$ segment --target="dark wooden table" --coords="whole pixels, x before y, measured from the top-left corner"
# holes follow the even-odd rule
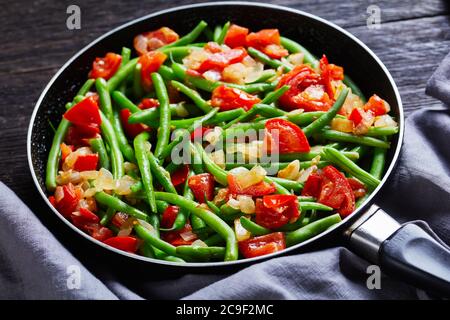
[[[73,1],[59,1],[41,0],[31,1],[20,0],[3,4],[0,13],[0,93],[0,180],[16,192],[59,238],[70,237],[60,221],[46,208],[35,188],[28,167],[26,152],[26,136],[30,117],[35,103],[46,84],[57,70],[77,51],[107,31],[130,20],[158,10],[199,1],[183,0],[155,0],[151,1],[131,0],[100,1],[82,0],[74,1],[81,8],[81,30],[70,30],[66,26],[66,9]],[[346,1],[324,0],[277,0],[269,2],[303,10],[327,19],[345,28],[366,43],[381,59],[389,69],[399,87],[407,115],[420,108],[439,105],[439,102],[425,95],[426,82],[450,48],[450,32],[449,9],[443,0],[399,0],[395,1],[383,0]],[[379,30],[367,28],[368,8],[372,3],[380,7],[381,23]],[[69,241],[62,241],[80,256],[86,256],[87,241],[73,238]],[[99,252],[93,250],[92,257]]]

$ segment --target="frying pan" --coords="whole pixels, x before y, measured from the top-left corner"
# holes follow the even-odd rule
[[[343,244],[371,262],[379,265],[384,272],[416,286],[444,296],[450,296],[450,250],[415,224],[401,225],[373,203],[373,199],[383,186],[394,169],[401,148],[404,130],[404,117],[401,99],[397,88],[389,72],[375,54],[358,39],[341,28],[316,16],[301,11],[268,4],[239,2],[216,2],[184,6],[157,12],[122,25],[97,39],[80,51],[65,64],[50,81],[39,98],[32,115],[28,133],[27,148],[29,165],[35,184],[48,207],[72,229],[80,235],[108,250],[113,251],[127,260],[136,259],[148,265],[185,272],[206,272],[220,268],[239,268],[277,256],[310,250],[338,243]],[[58,123],[64,111],[64,104],[71,100],[85,79],[95,57],[102,56],[108,51],[119,52],[123,45],[131,48],[134,35],[168,25],[182,35],[188,32],[202,19],[213,25],[229,21],[257,30],[265,28],[278,28],[282,34],[299,42],[319,57],[323,52],[335,63],[344,67],[346,72],[366,94],[376,93],[388,101],[399,124],[399,134],[394,137],[388,155],[387,170],[380,184],[363,204],[339,224],[311,239],[282,251],[265,256],[231,262],[187,263],[182,265],[131,254],[110,247],[90,237],[67,221],[48,201],[45,185],[45,165],[53,135],[49,122]]]

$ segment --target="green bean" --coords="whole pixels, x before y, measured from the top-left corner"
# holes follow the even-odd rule
[[[137,63],[133,71],[133,93],[135,98],[138,99],[142,97],[144,93],[144,90],[141,83],[141,79],[142,65],[139,63]]]
[[[231,24],[231,22],[229,21],[225,23],[218,38],[216,42],[219,44],[223,44],[227,33],[229,28]]]
[[[134,229],[139,238],[140,238],[146,243],[164,252],[169,255],[173,256],[177,256],[176,247],[169,243],[161,239],[153,232],[143,226],[139,224],[135,224]]]
[[[350,150],[350,152],[357,152],[359,155],[359,159],[361,159],[368,151],[369,147],[363,145],[359,145]],[[335,147],[327,145],[327,146],[331,147],[335,149],[340,149]]]
[[[301,201],[300,206],[302,211],[312,210],[331,211],[334,209],[330,207],[320,203],[315,202]]]
[[[239,89],[248,93],[253,93],[262,92],[274,89],[276,85],[271,83],[257,83],[242,85],[235,84],[229,83],[225,83],[218,81],[212,81],[201,77],[186,75],[186,81],[192,85],[197,88],[208,92],[212,92],[216,88],[221,85],[224,85],[230,87]]]
[[[343,81],[343,82],[346,86],[350,88],[352,93],[360,97],[363,103],[366,103],[366,99],[364,95],[357,85],[353,81],[348,75],[345,75]]]
[[[155,149],[155,155],[158,159],[160,157],[161,153],[168,144],[170,137],[170,126],[171,116],[169,106],[169,100],[167,90],[163,80],[161,76],[157,73],[152,73],[151,76],[158,100],[160,104],[159,108],[160,116],[160,123],[157,135],[157,143]]]
[[[266,176],[264,179],[265,182],[271,183],[275,186],[277,195],[278,194],[290,194],[292,193],[277,181],[273,181],[275,180],[274,177],[272,177]]]
[[[269,179],[272,181],[277,183],[290,191],[299,192],[303,189],[303,184],[299,182],[291,180],[275,177],[270,177]]]
[[[362,182],[371,190],[375,189],[380,182],[380,180],[376,178],[353,162],[346,158],[342,153],[335,149],[324,146],[323,153],[327,160],[337,165],[342,169]]]
[[[292,40],[285,37],[280,37],[281,45],[289,51],[289,52],[294,53],[303,53],[304,57],[303,59],[305,63],[310,63],[313,68],[317,68],[319,61],[305,48],[296,42]]]
[[[254,48],[250,47],[249,47],[247,51],[253,57],[265,64],[271,67],[276,69],[280,67],[283,67],[286,71],[290,71],[292,68],[281,61],[276,59],[272,59],[268,56],[262,52]]]
[[[168,47],[163,47],[159,49],[158,50],[171,57],[178,60],[183,58],[191,53],[192,49],[193,50],[199,49],[197,47],[189,46],[181,46],[177,47],[173,47],[167,48]]]
[[[128,109],[133,114],[141,111],[143,111],[139,108],[121,92],[119,91],[113,91],[111,95],[112,98],[117,105],[118,106],[122,109]]]
[[[126,47],[122,47],[121,56],[122,57],[121,62],[119,69],[124,67],[129,61],[131,56],[131,51],[130,49]],[[122,92],[125,92],[126,88],[126,81],[123,81],[121,85],[119,90]]]
[[[125,213],[133,217],[138,219],[147,220],[149,216],[144,212],[131,206],[119,199],[102,191],[96,193],[95,198],[97,202],[108,207],[108,208],[112,208],[117,211]]]
[[[373,152],[373,158],[370,170],[370,173],[374,178],[379,179],[382,177],[384,170],[386,158],[386,149],[379,148],[375,148]]]
[[[157,213],[159,214],[163,214],[166,209],[168,208],[169,204],[167,202],[159,200],[156,200],[155,203],[156,203]]]
[[[100,111],[101,118],[102,122],[101,125],[101,129],[102,135],[105,139],[110,148],[111,156],[111,162],[112,172],[114,179],[120,179],[123,175],[123,163],[124,161],[114,129],[111,123],[107,117]]]
[[[212,109],[211,105],[206,102],[200,95],[199,93],[189,88],[183,84],[177,81],[171,81],[172,86],[184,94],[192,100],[204,113],[208,113]]]
[[[315,198],[311,196],[300,196],[298,197],[297,197],[299,202],[314,202],[315,200]]]
[[[64,118],[63,118],[59,124],[57,129],[54,135],[47,161],[46,170],[46,188],[51,192],[55,190],[57,185],[56,180],[57,173],[59,165],[60,151],[60,146],[63,141],[66,134],[70,125],[70,122]]]
[[[150,109],[139,110],[131,115],[128,120],[129,124],[142,123],[154,128],[159,126],[159,116],[160,110],[157,108],[148,108]],[[181,103],[179,104],[169,104],[169,108],[171,116],[178,116],[181,112],[185,112],[186,110],[185,106]]]
[[[161,66],[158,70],[158,72],[162,77],[165,81],[171,81],[175,79],[175,75],[173,70],[169,67],[165,65],[161,65]]]
[[[220,208],[215,205],[212,201],[206,200],[205,201],[208,206],[214,213],[219,214],[220,212]]]
[[[240,116],[246,112],[241,108],[230,110],[227,111],[219,112],[210,119],[203,124],[207,125],[215,125],[224,122],[232,120]],[[199,121],[203,117],[196,117],[192,118],[177,120],[172,120],[171,125],[176,128],[187,128],[194,123]]]
[[[339,223],[341,220],[340,214],[335,214],[330,216],[329,216],[316,221],[310,223],[305,226],[300,228],[295,231],[286,234],[286,244],[288,247],[305,241],[323,232],[335,224]]]
[[[170,162],[165,168],[165,170],[171,174],[178,170],[182,165],[183,164],[175,164],[174,162]]]
[[[290,86],[288,85],[283,85],[283,86],[272,92],[268,93],[260,103],[261,104],[270,104],[275,102],[285,93],[290,89]],[[283,112],[283,114],[286,114],[286,112]]]
[[[155,195],[153,187],[153,180],[151,172],[150,163],[148,156],[149,151],[147,149],[146,143],[149,138],[149,132],[143,132],[134,138],[134,142],[135,154],[138,165],[141,175],[142,181],[148,202],[150,206],[152,212],[157,212],[156,206]]]
[[[265,71],[264,69],[260,77],[253,81],[248,83],[248,84],[265,82],[274,77],[277,75],[276,71],[272,69],[266,69]]]
[[[178,47],[186,45],[190,43],[194,42],[207,26],[206,22],[202,20],[191,32],[180,38],[176,41],[172,43],[166,45],[159,49],[159,50],[174,47]]]
[[[334,141],[353,143],[363,145],[382,148],[387,149],[390,147],[390,143],[382,140],[370,137],[360,136],[333,130],[323,130],[317,134],[318,137],[329,140]]]
[[[296,230],[302,227],[303,227],[311,222],[310,219],[303,214],[295,221],[296,222],[286,224],[276,229],[276,231],[287,232],[295,231]]]
[[[183,139],[187,138],[191,138],[185,136],[187,135],[183,134],[177,137],[172,141],[162,150],[160,155],[160,159],[164,159],[170,155],[173,149],[183,141]],[[199,126],[205,122],[210,119],[217,113],[218,109],[219,108],[214,108],[209,112],[202,117],[201,118],[199,122],[194,122],[191,126],[187,128],[187,133],[191,133]]]
[[[213,32],[209,26],[207,26],[203,31],[204,34],[208,41],[214,41],[214,37]],[[190,44],[193,45],[195,44]]]
[[[153,174],[159,182],[164,189],[168,192],[177,194],[177,192],[171,181],[170,174],[160,165],[158,160],[157,159],[153,154],[151,151],[147,151],[147,155],[149,160],[150,166],[150,168]]]
[[[183,245],[181,246],[177,246],[176,249],[177,254],[182,255],[180,256],[188,257],[195,260],[201,261],[218,260],[218,259],[223,260],[225,256],[226,249],[223,247],[205,247],[199,246]]]
[[[218,25],[217,25],[214,30],[213,35],[213,41],[217,43],[219,40],[219,38],[221,34],[222,30],[222,26]]]
[[[345,87],[341,92],[333,105],[326,113],[321,116],[316,120],[303,129],[304,134],[308,137],[315,133],[319,131],[331,122],[331,120],[335,117],[345,101],[349,90]]]
[[[200,218],[197,216],[194,215],[190,217],[190,220],[193,232],[197,234],[200,237],[204,236],[205,234],[204,232],[207,227],[206,223]]]
[[[172,69],[176,78],[181,81],[184,81],[186,77],[186,69],[183,65],[176,62],[173,62],[171,66]]]
[[[119,113],[115,110],[114,109],[113,114],[112,121],[116,137],[118,142],[119,148],[125,158],[129,161],[134,163],[137,161],[136,160],[133,149],[128,142],[128,140],[123,130],[121,121]]]
[[[94,138],[89,140],[89,141],[91,147],[94,152],[98,153],[99,157],[99,161],[100,167],[105,169],[110,170],[110,162],[108,154],[106,150],[106,148],[102,139],[100,138]]]
[[[295,160],[306,161],[312,160],[316,157],[321,155],[322,153],[323,148],[318,149],[305,153],[300,153],[280,154],[279,157],[279,161],[293,161]],[[355,161],[359,159],[359,154],[356,152],[347,151],[341,153],[344,155],[348,158],[353,161]]]
[[[365,201],[369,196],[371,194],[366,193],[365,195],[356,200],[355,204],[355,208],[359,208]]]
[[[248,218],[244,216],[240,216],[240,222],[243,228],[244,228],[248,231],[253,235],[256,236],[260,236],[268,234],[272,232],[271,230],[259,225]]]
[[[216,233],[217,234],[215,234],[204,240],[203,241],[206,245],[210,246],[214,246],[221,245],[225,243],[225,241],[222,237],[221,235]]]
[[[226,124],[226,125],[221,128],[226,129],[239,122],[243,122],[247,121],[257,114],[260,114],[265,116],[269,115],[269,117],[276,117],[284,115],[286,112],[277,108],[274,107],[266,104],[262,104],[262,102],[258,104],[256,104],[249,110],[245,113],[243,114],[239,117]]]
[[[323,111],[311,111],[313,112],[309,112],[297,113],[293,114],[291,113],[287,114],[286,118],[290,121],[298,125],[299,126],[304,126],[308,125],[313,122],[320,117],[326,113]]]
[[[238,251],[236,238],[234,232],[229,225],[222,220],[216,215],[210,211],[205,209],[198,206],[198,203],[184,198],[180,196],[173,194],[161,192],[156,192],[156,198],[179,206],[180,208],[184,208],[192,214],[199,217],[206,222],[206,224],[219,234],[226,239],[226,244],[225,261],[238,260]]]
[[[203,148],[200,143],[195,143],[195,146],[198,152],[201,156],[205,167],[209,173],[210,173],[214,176],[216,181],[225,186],[229,185],[228,184],[227,177],[227,172],[221,168],[215,163],[212,161]]]
[[[107,86],[107,82],[102,78],[97,78],[95,82],[96,87],[98,95],[99,95],[100,107],[104,114],[111,120],[112,118],[112,106],[111,99]]]
[[[225,221],[230,222],[231,222],[237,218],[238,218],[243,215],[243,214],[240,209],[236,209],[236,208],[230,206],[229,204],[225,203],[220,208],[220,213],[218,216]]]
[[[84,97],[86,94],[91,88],[95,82],[95,79],[88,79],[82,86],[76,94],[75,96],[80,96]]]
[[[380,137],[397,134],[399,130],[399,128],[397,127],[371,127],[367,133],[366,132],[366,136],[375,137]]]
[[[173,226],[173,230],[179,230],[183,228],[185,226],[189,213],[187,210],[180,208],[177,216],[174,222]],[[183,186],[183,191],[182,193],[184,198],[191,200],[193,200],[194,197],[192,191],[189,186],[188,184],[189,178],[192,174],[192,172],[188,172],[188,178],[185,182]]]
[[[191,163],[192,168],[195,173],[195,174],[199,174],[204,173],[203,166],[202,156],[198,151],[194,144],[190,141],[189,142],[189,149],[191,153],[192,165]]]
[[[107,82],[107,87],[109,91],[110,92],[114,91],[133,71],[138,61],[138,58],[133,58],[135,59],[130,60],[127,64],[118,70]]]

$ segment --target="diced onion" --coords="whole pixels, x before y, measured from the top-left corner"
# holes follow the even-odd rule
[[[208,247],[208,245],[206,243],[199,239],[195,240],[191,245],[191,246],[196,247]]]
[[[213,130],[209,130],[205,135],[205,140],[210,143],[214,145],[220,140],[223,133],[223,129],[220,127],[216,126]]]
[[[242,63],[236,63],[228,66],[223,69],[222,74],[223,79],[225,82],[229,82],[237,84],[243,84],[245,83],[245,79],[247,75],[248,70],[247,69]]]
[[[297,159],[290,163],[283,169],[278,172],[277,176],[281,178],[292,180],[297,180],[299,177],[300,165],[300,161]]]
[[[138,223],[143,227],[148,230],[153,234],[156,234],[156,231],[153,226],[149,223],[143,220],[137,219]]]
[[[64,198],[64,192],[62,187],[61,186],[57,186],[55,190],[54,196],[56,201],[57,202],[58,202]]]
[[[126,174],[132,171],[137,170],[137,166],[133,163],[125,161],[123,165],[124,169],[124,170]]]
[[[255,213],[255,204],[251,196],[242,195],[238,195],[237,198],[238,203],[239,201],[239,207],[240,211],[246,214],[251,214]]]
[[[221,72],[216,70],[209,70],[205,72],[204,71],[203,76],[204,78],[210,81],[217,81],[221,80],[222,76]]]
[[[93,197],[97,192],[96,188],[90,188],[86,190],[85,190],[83,194],[83,196],[87,198],[88,197]]]
[[[238,242],[241,241],[243,241],[248,239],[251,237],[251,233],[241,225],[239,217],[234,220],[234,229],[236,237]]]
[[[304,54],[300,52],[298,53],[294,53],[288,56],[287,59],[291,65],[296,66],[302,64],[304,59]]]
[[[240,208],[240,202],[238,200],[231,197],[230,197],[229,201],[228,199],[227,205],[234,209],[239,210]]]
[[[244,189],[251,186],[263,181],[267,173],[264,168],[258,165],[256,165],[250,170],[247,169],[242,167],[234,168],[234,169],[230,171],[234,175],[239,186]],[[243,168],[244,169],[239,169],[239,168]]]
[[[331,122],[331,128],[334,130],[347,133],[351,133],[353,130],[354,125],[353,121],[350,120],[346,118],[334,118]]]
[[[222,188],[220,189],[219,189],[216,195],[213,200],[213,203],[216,204],[222,203],[227,197],[228,195],[228,189],[226,188]]]
[[[80,175],[82,179],[87,180],[93,180],[97,179],[99,175],[99,171],[91,170],[89,171],[84,171],[80,172]]]
[[[223,150],[220,150],[210,153],[210,157],[213,162],[223,169],[225,168],[225,155]]]
[[[58,177],[57,175],[56,180],[57,184],[62,185],[64,185],[70,183],[77,184],[81,182],[83,180],[82,179],[79,172],[75,171],[72,171],[71,169],[67,171],[60,171]]]
[[[180,233],[180,237],[185,241],[193,241],[191,240],[197,239],[197,235],[191,231],[183,231],[185,232]]]
[[[103,168],[101,168],[99,172],[99,175],[96,181],[96,182],[95,186],[98,191],[107,190],[113,190],[115,187],[115,180],[114,182],[113,176],[111,172]]]
[[[175,112],[176,110],[176,115],[183,118],[188,116],[189,114],[189,113],[185,106],[184,107],[184,102],[177,104],[176,107]]]
[[[306,182],[306,181],[311,173],[315,173],[313,172],[317,171],[317,166],[315,165],[313,165],[308,168],[304,170],[303,169],[300,173],[299,179],[298,177],[297,181],[302,183]]]
[[[199,68],[203,61],[204,62],[209,57],[211,53],[201,49],[193,49],[189,55],[187,56],[182,60],[184,65],[189,69],[191,69],[195,70]]]
[[[397,123],[390,115],[380,115],[382,116],[378,116],[375,118],[374,127],[397,127],[398,124]]]
[[[116,184],[117,185],[115,190],[118,195],[127,195],[131,193],[131,186],[135,184],[136,182],[134,179],[127,175],[125,175],[119,179]]]

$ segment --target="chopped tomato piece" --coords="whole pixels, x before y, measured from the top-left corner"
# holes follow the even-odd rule
[[[251,109],[253,105],[258,103],[261,101],[258,97],[254,96],[236,88],[229,87],[222,85],[214,89],[211,99],[211,105],[214,107],[219,107],[221,111],[225,111],[233,109],[242,108],[246,110]]]
[[[89,78],[93,78],[94,79],[99,78],[103,78],[107,80],[113,76],[116,72],[121,64],[122,58],[120,55],[113,53],[107,53],[105,57],[101,58],[97,57],[93,63],[93,67],[89,74]]]
[[[289,51],[280,45],[276,44],[271,44],[261,49],[261,51],[273,59],[280,59],[289,55]]]
[[[68,145],[64,143],[62,143],[60,144],[61,154],[61,160],[64,161],[70,153],[74,151],[74,146],[72,145]]]
[[[372,111],[375,116],[378,116],[383,115],[389,112],[390,108],[386,101],[382,99],[378,96],[375,93],[374,95],[370,97],[368,102],[364,105],[363,109],[366,111]]]
[[[264,29],[254,33],[250,33],[246,38],[247,46],[249,47],[253,47],[257,49],[263,48],[269,45],[274,44],[279,45],[280,43],[280,35],[278,29]]]
[[[93,96],[89,96],[81,101],[65,112],[64,117],[73,124],[77,125],[86,126],[94,124],[98,126],[101,124],[101,120],[98,103]]]
[[[119,228],[126,222],[129,217],[128,214],[121,212],[117,212],[114,216],[111,221],[113,225]]]
[[[152,84],[151,73],[155,72],[159,69],[166,59],[167,57],[165,54],[159,51],[150,51],[140,57],[138,61],[141,65],[141,81],[143,85],[146,90],[150,90]]]
[[[212,200],[214,195],[214,178],[212,174],[208,173],[201,173],[203,174],[194,175],[190,177],[188,181],[188,185],[192,191],[196,200],[200,203],[205,203],[205,195],[207,200]]]
[[[266,131],[264,140],[268,151],[274,152],[278,152],[282,154],[286,153],[305,152],[310,152],[310,145],[302,129],[290,121],[282,119],[271,119],[266,122],[265,127]]]
[[[91,223],[98,223],[99,221],[99,217],[91,211],[87,209],[81,207],[78,211],[71,213],[70,218],[71,219],[73,224],[79,228],[84,228],[85,225]]]
[[[367,192],[366,188],[364,184],[358,180],[354,178],[347,178],[347,180],[350,186],[353,191],[356,200],[357,199],[363,197]]]
[[[49,201],[52,205],[54,208],[56,205],[56,201],[54,196],[49,196],[48,199]]]
[[[194,141],[202,142],[202,140],[205,134],[211,129],[208,127],[207,127],[200,126],[195,129],[194,130],[191,134],[191,140]]]
[[[75,171],[85,171],[96,170],[99,158],[98,154],[94,153],[95,154],[78,155],[73,167]]]
[[[133,43],[135,48],[139,55],[143,55],[150,51],[153,51],[163,46],[174,42],[178,40],[180,36],[176,32],[171,29],[167,27],[160,28],[160,29],[140,34],[135,37]]]
[[[270,234],[252,238],[242,241],[238,243],[241,254],[246,258],[251,258],[264,255],[270,254],[278,251],[285,250],[286,246],[284,234],[281,232],[276,232]]]
[[[180,168],[171,174],[171,180],[173,185],[176,186],[183,184],[187,179],[189,172],[189,166],[187,165],[182,165]]]
[[[136,253],[138,246],[138,241],[135,237],[127,236],[115,236],[117,237],[112,237],[107,239],[103,242],[108,245],[120,250],[132,253]]]
[[[360,124],[364,117],[363,113],[365,112],[360,108],[354,108],[348,117],[349,120],[353,121],[354,125],[356,126]]]
[[[332,82],[334,80],[344,80],[344,73],[343,68],[334,64],[329,64],[327,57],[323,55],[319,62],[319,66],[321,73],[322,82],[329,97],[333,98],[335,94],[335,88]]]
[[[166,228],[171,228],[173,225],[177,217],[179,212],[179,206],[169,205],[164,211],[161,218],[161,227]]]
[[[74,125],[69,128],[67,134],[65,138],[66,142],[72,145],[89,145],[89,139],[96,138],[100,132],[99,126],[95,124],[91,124],[89,125]]]
[[[246,38],[249,32],[249,30],[250,29],[233,24],[232,24],[228,30],[225,37],[224,42],[227,45],[232,48],[238,47],[242,47],[246,46]]]
[[[271,229],[279,228],[289,222],[295,222],[300,215],[298,199],[296,195],[268,195],[256,200],[256,222],[262,226]]]
[[[108,228],[103,226],[99,223],[90,223],[85,225],[83,229],[84,229],[95,239],[100,241],[104,241],[109,238],[113,237],[113,232]]]
[[[221,70],[230,65],[242,61],[247,55],[247,51],[243,48],[236,48],[234,49],[228,50],[211,54],[206,60],[202,62],[197,71],[201,73],[205,72],[209,70]]]
[[[323,174],[323,180],[320,194],[318,198],[318,202],[322,203],[335,209],[344,217],[348,215],[354,211],[355,207],[355,199],[353,191],[348,181],[344,175],[335,168],[333,166],[329,165],[322,170]]]
[[[137,107],[143,110],[152,108],[157,107],[159,106],[159,102],[157,99],[149,98],[143,98]]]
[[[149,127],[141,123],[131,124],[127,121],[131,115],[131,111],[128,109],[122,109],[120,112],[120,117],[122,125],[128,137],[133,138],[144,131],[149,131]]]
[[[184,234],[192,232],[192,228],[189,222],[187,222],[184,227],[180,230],[171,231],[167,232],[162,232],[161,235],[162,239],[166,241],[175,246],[188,245],[192,244],[193,241],[197,238],[194,233],[192,236],[192,239],[188,240],[184,240],[180,234]]]
[[[242,188],[239,184],[236,178],[233,174],[228,174],[227,178],[228,184],[229,193],[233,195],[247,195],[256,197],[258,196],[262,196],[274,193],[276,190],[274,183],[269,183],[262,181],[258,183],[245,188]]]
[[[282,76],[277,86],[279,88],[285,85],[289,85],[290,89],[281,96],[279,100],[281,106],[289,110],[299,109],[303,109],[306,111],[326,111],[331,107],[332,103],[331,99],[325,91],[321,83],[321,78],[319,74],[307,65],[302,64],[297,66],[289,72]]]
[[[80,199],[80,195],[75,191],[74,186],[70,183],[65,185],[56,187],[58,188],[62,188],[63,197],[58,201],[56,201],[56,208],[63,216],[68,217],[72,214],[72,212],[76,211],[77,206]]]
[[[304,185],[302,192],[302,196],[311,196],[316,198],[320,196],[322,178],[320,174],[318,173],[311,173],[308,177]]]

